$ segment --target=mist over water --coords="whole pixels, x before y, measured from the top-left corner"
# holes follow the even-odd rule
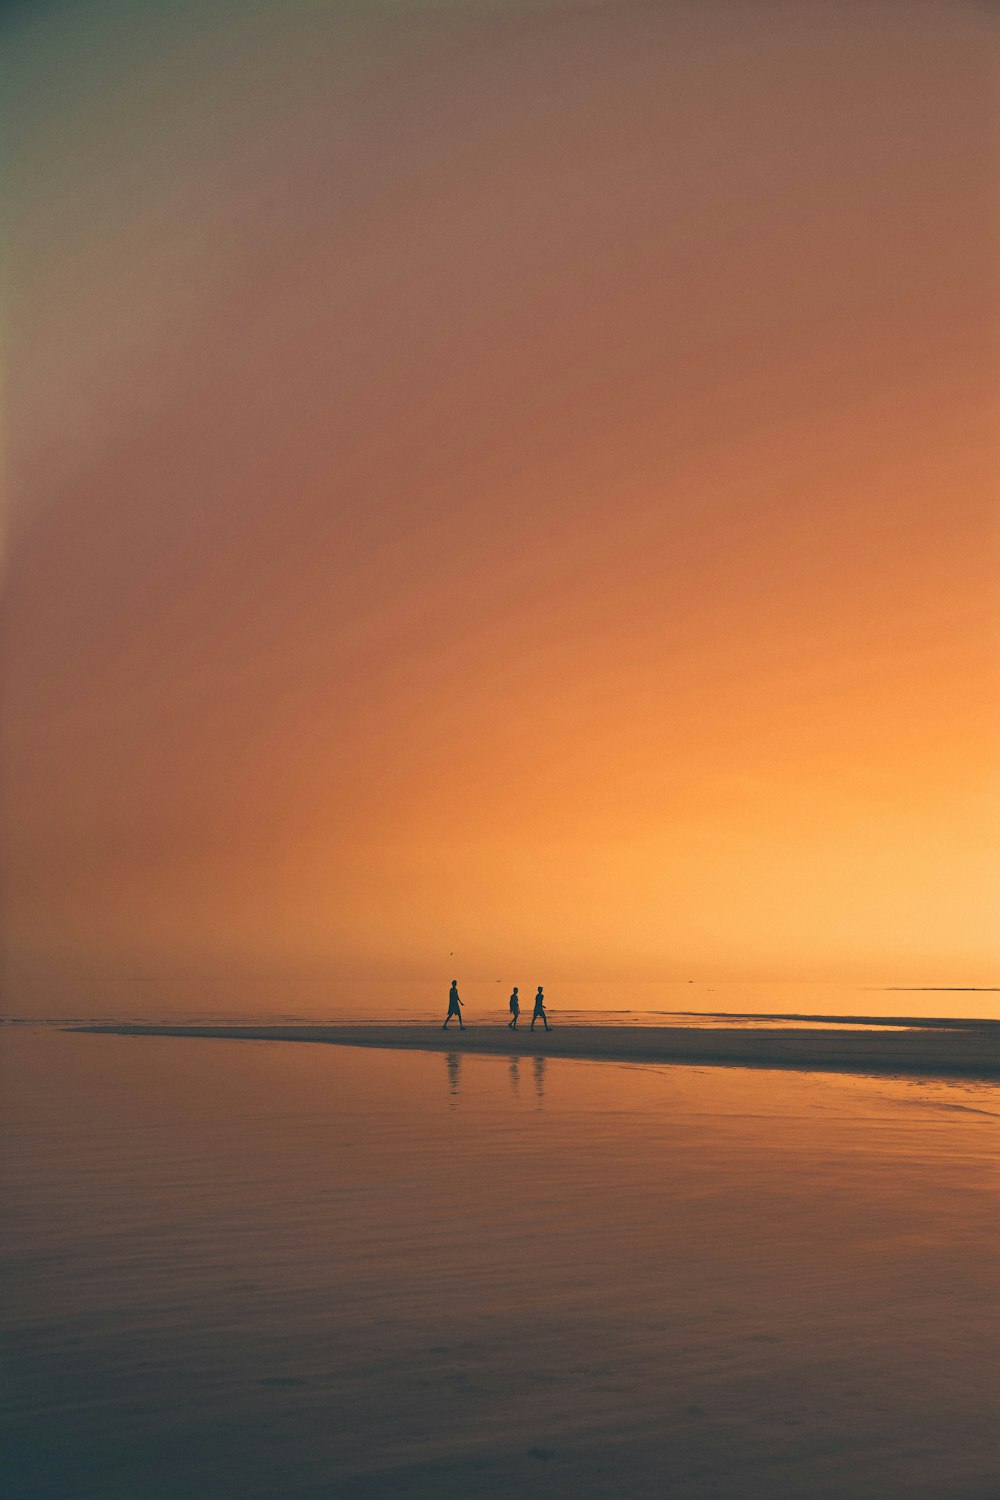
[[[11,1495],[89,1500],[224,1500],[502,1495],[739,1497],[984,1497],[996,1478],[998,1286],[996,1207],[1000,1089],[990,1084],[560,1061],[536,1056],[500,1058],[229,1041],[73,1035],[49,1028],[4,1028],[3,1178],[8,1450],[13,1456]]]

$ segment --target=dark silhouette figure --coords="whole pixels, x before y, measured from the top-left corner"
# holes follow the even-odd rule
[[[518,994],[518,987],[515,986],[509,1000],[509,1008],[511,1015],[511,1019],[508,1025],[508,1029],[516,1029],[520,1010]]]
[[[448,1011],[445,1022],[442,1028],[446,1030],[453,1016],[458,1018],[460,1029],[464,1030],[461,1012],[462,1003],[459,997],[457,986],[457,980],[453,980],[450,987]]]
[[[534,1029],[536,1020],[541,1019],[544,1025],[545,1031],[549,1030],[546,1014],[544,1007],[544,997],[542,985],[540,985],[535,996],[534,1009],[530,1030]]]

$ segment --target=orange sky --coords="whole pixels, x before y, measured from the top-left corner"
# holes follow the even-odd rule
[[[518,963],[561,977],[793,977],[990,985],[999,973],[1000,646],[997,637],[999,13],[976,3],[389,4],[129,7],[108,2],[7,21],[16,77],[10,171],[15,214],[3,737],[5,949],[15,972],[318,972],[437,977],[457,949],[470,976]]]

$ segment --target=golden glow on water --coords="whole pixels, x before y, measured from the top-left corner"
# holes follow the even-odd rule
[[[402,1488],[415,1497],[508,1494],[540,1483],[556,1497],[672,1493],[694,1500],[714,1492],[795,1500],[806,1494],[905,1500],[920,1492],[975,1500],[993,1481],[996,1429],[998,1088],[994,1085],[471,1057],[266,1044],[7,1031],[4,1282],[13,1290],[7,1319],[13,1460],[85,1500],[137,1493],[152,1475],[164,1500],[196,1493],[374,1496]]]
[[[249,1024],[434,1022],[443,1019],[449,983],[360,977],[345,982],[332,979],[190,978],[152,977],[141,980],[81,976],[72,980],[56,977],[17,980],[8,984],[7,1013],[15,1018],[200,1024],[245,1022]],[[547,1006],[556,1025],[815,1026],[814,1017],[830,1018],[829,1025],[858,1025],[954,1018],[1000,1020],[1000,989],[885,988],[869,984],[636,982],[610,978],[606,980],[547,982]],[[519,984],[525,1010],[537,979],[521,965],[504,979],[463,975],[460,988],[469,1025],[493,1029],[509,1020],[507,1001],[513,984]]]

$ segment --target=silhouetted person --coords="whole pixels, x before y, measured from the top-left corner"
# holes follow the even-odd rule
[[[461,1010],[462,1003],[459,997],[457,986],[457,980],[453,979],[449,994],[449,1003],[447,1017],[442,1029],[447,1029],[449,1023],[453,1016],[459,1020],[460,1029],[465,1029],[462,1021]]]
[[[516,1029],[520,1008],[518,994],[518,987],[515,986],[509,1000],[509,1008],[511,1015],[511,1019],[508,1025],[508,1029]]]
[[[542,1019],[546,1032],[549,1028],[544,1007],[544,997],[542,985],[540,985],[535,996],[533,1016],[530,1029],[534,1030],[536,1019]]]

